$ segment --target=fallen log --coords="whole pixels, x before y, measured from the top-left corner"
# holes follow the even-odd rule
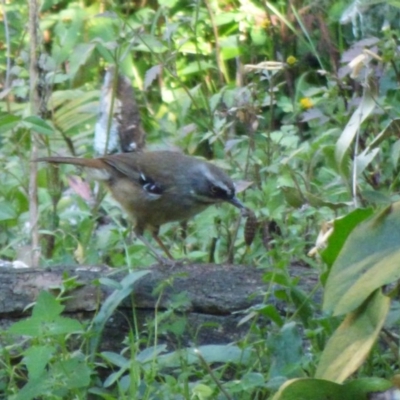
[[[105,327],[100,349],[117,351],[122,347],[121,343],[132,326],[137,322],[136,331],[145,333],[147,324],[165,310],[174,308],[173,319],[184,325],[179,338],[167,328],[159,326],[160,339],[174,348],[178,343],[185,345],[218,344],[227,343],[240,339],[248,330],[249,322],[237,325],[250,307],[265,302],[265,292],[270,289],[269,283],[262,280],[266,270],[240,265],[191,264],[177,266],[171,269],[158,265],[149,268],[149,273],[135,283],[132,295],[123,301]],[[80,285],[69,294],[69,298],[65,303],[65,315],[84,321],[90,321],[109,295],[114,291],[118,284],[129,272],[102,266],[82,266],[78,267],[55,267],[44,269],[22,269],[0,268],[0,329],[5,329],[14,322],[29,316],[29,312],[24,311],[27,306],[33,303],[42,290],[58,293],[66,277],[73,278]],[[304,291],[310,291],[317,282],[317,276],[311,269],[300,266],[293,266],[294,275],[302,276],[299,284]],[[271,294],[267,300],[279,309],[283,306]],[[115,284],[99,284],[111,282],[115,280]]]

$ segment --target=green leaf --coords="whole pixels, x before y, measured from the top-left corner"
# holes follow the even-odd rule
[[[110,363],[116,366],[121,368],[125,366],[129,361],[130,360],[126,358],[119,354],[118,353],[105,351],[101,353],[102,357]]]
[[[323,307],[324,311],[332,312],[336,315],[345,314],[356,309],[378,288],[400,279],[400,202],[397,202],[360,224],[351,232],[333,265],[327,279],[324,297]]]
[[[198,61],[200,62],[195,62],[189,63],[183,68],[179,71],[179,74],[183,76],[183,75],[187,75],[204,71],[215,68],[213,64],[209,62],[203,61]]]
[[[334,202],[327,201],[309,192],[305,191],[304,192],[304,196],[309,204],[313,207],[318,208],[324,207],[324,206],[334,210],[345,207],[348,207],[349,203],[339,202],[334,203]]]
[[[147,34],[141,34],[138,39],[142,42],[134,47],[134,50],[137,51],[151,52],[153,53],[160,54],[168,50],[168,48],[160,41],[153,35]]]
[[[393,386],[391,382],[380,378],[364,378],[352,381],[343,385],[338,384],[333,382],[321,379],[296,379],[285,382],[271,400],[367,400],[371,398],[372,393],[377,392],[381,392],[388,389]]]
[[[360,191],[360,197],[364,199],[368,204],[371,204],[383,206],[387,206],[393,203],[393,197],[392,199],[389,193],[386,194],[381,191],[375,190],[370,190],[366,189]]]
[[[220,43],[221,47],[221,54],[223,59],[225,60],[229,60],[233,58],[238,57],[241,53],[241,48],[237,45],[240,43],[240,39],[236,35],[232,35],[222,39]]]
[[[188,364],[200,363],[198,353],[200,353],[207,363],[216,363],[218,362],[223,363],[244,364],[248,363],[252,352],[247,349],[242,349],[237,346],[231,345],[205,345],[195,349],[178,350],[164,355],[158,356],[159,365],[168,368],[181,366],[183,356]]]
[[[194,397],[192,398],[198,398],[199,400],[203,400],[207,399],[211,397],[213,393],[213,389],[210,387],[200,383],[198,384],[197,384],[193,387],[192,392]]]
[[[298,189],[294,187],[285,186],[281,186],[280,189],[282,192],[284,196],[285,200],[290,206],[295,208],[299,208],[304,204],[306,203],[306,200],[302,192]]]
[[[266,305],[262,305],[259,311],[261,314],[269,318],[276,324],[280,327],[284,324],[283,319],[281,314],[274,305],[270,304]]]
[[[338,383],[342,382],[357,370],[365,360],[377,338],[380,331],[384,323],[390,307],[390,299],[377,290],[360,308],[348,315],[337,329],[329,340],[322,354],[315,376],[317,378],[330,380]]]
[[[167,346],[164,344],[161,345],[148,347],[143,350],[138,354],[137,354],[135,360],[141,362],[141,363],[145,363],[152,360],[157,357],[161,354],[165,352],[167,350]]]
[[[287,97],[281,95],[277,102],[277,106],[282,109],[283,112],[288,113],[293,113],[294,111],[292,100]]]
[[[265,384],[265,378],[263,374],[255,372],[248,372],[242,377],[241,382],[240,382],[243,389],[243,390],[248,391],[258,387],[263,387]]]
[[[380,150],[379,148],[375,148],[369,151],[367,149],[362,152],[355,157],[356,169],[357,177],[360,177],[366,168],[373,160],[379,152]]]
[[[15,334],[36,337],[44,337],[76,333],[83,330],[83,328],[80,322],[74,319],[59,317],[55,317],[52,321],[44,320],[39,316],[21,321],[17,322],[10,327],[9,332]]]
[[[93,91],[85,92],[76,89],[74,90],[69,90],[57,91],[52,94],[50,101],[51,106],[54,110],[53,116],[54,122],[60,130],[66,132],[81,128],[85,124],[89,123],[93,119],[97,112],[98,106],[99,91]]]
[[[158,0],[158,2],[160,6],[164,6],[167,7],[172,8],[177,4],[178,0]]]
[[[222,26],[220,25],[230,24],[243,19],[246,18],[244,14],[239,11],[232,11],[228,12],[216,13],[214,17],[215,19],[214,21],[216,26]],[[261,8],[260,7],[259,12],[262,13]],[[253,5],[252,3],[252,7],[256,7]]]
[[[109,375],[105,380],[103,384],[103,387],[107,388],[109,387],[119,380],[120,380],[121,376],[125,374],[125,373],[129,368],[131,366],[131,362],[129,361],[127,361],[124,367],[121,367],[114,372]]]
[[[266,32],[263,28],[259,26],[256,26],[252,28],[250,32],[252,42],[257,46],[261,46],[265,45],[268,39],[267,33]]]
[[[69,74],[71,78],[74,78],[79,69],[86,64],[92,55],[96,47],[96,43],[78,43],[74,48],[72,53],[70,57],[70,69]]]
[[[51,294],[45,291],[41,291],[37,299],[34,307],[32,313],[32,318],[35,318],[41,321],[52,321],[53,319],[61,314],[65,307],[58,302]]]
[[[78,356],[65,360],[61,360],[54,364],[50,371],[54,381],[57,382],[62,378],[63,388],[70,390],[85,387],[89,385],[90,381],[91,369],[89,368],[85,359],[79,355]]]
[[[33,346],[24,351],[24,356],[23,360],[28,370],[29,376],[29,380],[34,380],[39,379],[41,375],[45,372],[45,368],[48,363],[55,352],[55,347],[46,345],[48,346]]]
[[[20,389],[15,397],[13,397],[13,400],[30,400],[39,398],[43,394],[49,389],[50,385],[47,378],[46,374],[35,380],[29,380],[27,384]]]
[[[341,385],[328,381],[320,379],[295,379],[286,382],[273,397],[272,400],[351,400],[344,396],[343,389]]]
[[[380,145],[386,138],[386,140],[392,137],[396,137],[400,129],[400,119],[398,118],[390,121],[386,127],[378,134],[374,137],[373,141],[369,144],[365,151],[369,152],[372,149],[378,147],[378,149]]]
[[[108,287],[114,289],[122,289],[122,287],[121,283],[115,280],[106,277],[102,277],[98,279],[100,284]]]
[[[16,219],[18,215],[13,206],[10,202],[6,201],[0,201],[0,221],[4,221],[9,220]]]
[[[40,320],[31,318],[28,318],[28,319],[14,323],[8,330],[9,333],[12,334],[28,336],[33,337],[41,337],[43,334],[42,330],[43,326]]]
[[[91,357],[93,358],[97,349],[104,326],[115,310],[125,298],[131,294],[135,283],[145,275],[151,271],[143,270],[145,271],[139,271],[133,272],[126,276],[121,282],[121,288],[116,290],[106,299],[95,318],[93,319],[92,326],[93,336],[91,339],[89,347]]]
[[[367,209],[357,209],[351,212],[345,216],[341,218],[335,219],[333,226],[334,230],[332,235],[329,238],[327,247],[321,254],[323,261],[330,267],[332,266],[343,246],[346,240],[355,227],[367,218],[371,216],[373,212],[372,207]]]
[[[44,333],[48,336],[61,335],[65,335],[79,332],[83,330],[83,325],[78,321],[70,318],[58,317],[53,320],[53,321],[43,324],[43,329]]]
[[[366,377],[350,381],[343,385],[345,391],[350,399],[364,399],[368,400],[374,398],[373,393],[377,393],[382,392],[388,390],[393,387],[393,383],[385,379],[380,378],[376,377]]]
[[[81,39],[81,34],[83,31],[83,26],[88,16],[86,10],[76,4],[75,6],[70,7],[58,10],[57,18],[61,21],[68,21],[68,23],[59,23],[56,27],[56,35],[52,48],[52,55],[57,65],[61,64],[68,60],[74,49],[74,47],[78,45]]]
[[[9,332],[12,334],[24,335],[34,337],[42,337],[60,335],[64,335],[78,332],[84,330],[80,322],[73,319],[61,317],[60,315],[64,308],[49,292],[42,291],[39,295],[32,312],[32,317],[22,321],[17,322],[9,328]]]
[[[302,345],[302,339],[294,322],[289,322],[282,327],[278,333],[273,334],[268,338],[267,343],[268,348],[271,354],[271,366],[269,372],[269,378],[280,376],[292,377],[302,375],[301,369]]]
[[[41,118],[37,116],[30,116],[23,119],[24,124],[27,128],[44,135],[51,135],[55,132],[54,131],[53,127],[47,122]]]
[[[196,353],[199,352],[206,361],[208,363],[222,362],[225,363],[245,363],[248,358],[250,354],[244,350],[236,346],[228,345],[206,345],[198,347],[196,350],[191,350],[187,353],[194,355],[197,359]]]
[[[0,134],[3,133],[10,131],[12,129],[17,126],[17,124],[21,121],[21,117],[11,114],[4,114],[0,116]]]

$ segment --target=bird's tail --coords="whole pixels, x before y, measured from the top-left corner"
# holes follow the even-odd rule
[[[52,157],[41,157],[34,160],[37,162],[45,162],[57,164],[70,164],[85,167],[96,169],[102,169],[106,168],[105,163],[100,159],[95,159],[97,158],[91,159],[87,158],[69,157],[54,156]]]

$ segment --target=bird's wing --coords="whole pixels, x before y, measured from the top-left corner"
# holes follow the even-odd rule
[[[144,191],[153,195],[160,195],[164,192],[165,188],[153,179],[153,177],[149,175],[149,171],[145,171],[142,164],[142,158],[141,153],[124,153],[118,154],[118,158],[111,156],[107,156],[103,158],[104,162],[105,162],[131,181],[142,187]]]
[[[139,182],[141,173],[138,163],[138,154],[130,153],[119,153],[117,157],[113,155],[102,157],[102,159],[105,163],[113,168],[121,174],[134,181]]]

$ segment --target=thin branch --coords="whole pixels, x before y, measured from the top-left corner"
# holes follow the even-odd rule
[[[4,85],[4,90],[6,90],[10,87],[10,83],[11,61],[11,45],[9,29],[8,20],[5,4],[5,0],[2,0],[1,2],[3,18],[4,26],[4,31],[7,51],[6,52],[6,75]]]
[[[218,68],[218,72],[220,84],[223,85],[224,83],[224,76],[227,83],[228,81],[228,75],[222,58],[220,45],[219,40],[219,33],[214,18],[214,14],[211,6],[210,5],[208,0],[205,0],[204,3],[207,9],[213,31],[215,42],[215,51],[216,61]]]
[[[216,376],[198,349],[195,349],[194,351],[202,365],[209,374],[212,379],[216,384],[220,390],[225,396],[227,400],[232,400],[232,398],[228,392],[225,389],[222,384]]]
[[[31,235],[31,267],[37,267],[39,263],[40,252],[38,224],[38,202],[37,179],[37,163],[33,162],[38,156],[38,139],[37,134],[33,131],[31,131],[31,159],[29,181],[29,208]],[[38,110],[39,98],[37,88],[38,78],[37,59],[38,37],[37,31],[38,29],[38,5],[37,0],[30,0],[29,5],[29,26],[30,48],[30,64],[29,68],[30,76],[30,109],[31,115],[36,115]]]

